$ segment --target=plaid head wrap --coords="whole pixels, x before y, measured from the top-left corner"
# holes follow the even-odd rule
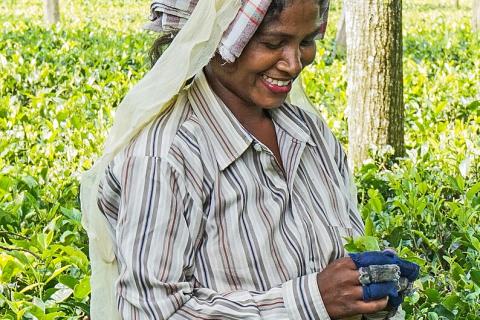
[[[235,18],[223,35],[218,50],[220,54],[225,61],[232,62],[239,57],[248,42],[258,28],[267,12],[272,0],[242,0],[242,5]],[[151,22],[146,25],[144,29],[162,33],[174,33],[182,28],[190,16],[199,0],[153,0],[151,7]],[[320,6],[321,26],[320,33],[318,38],[323,38],[326,28],[328,17],[329,0],[320,0]]]

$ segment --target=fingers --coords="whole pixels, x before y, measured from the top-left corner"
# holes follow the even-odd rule
[[[355,286],[361,286],[361,284],[359,278],[360,274],[358,270],[348,270],[344,272],[344,276],[348,284]]]
[[[383,283],[394,284],[396,288],[397,282],[398,282],[397,278],[390,274],[384,275],[383,274],[383,278],[378,277],[374,276],[371,282],[365,283],[362,284],[360,280],[360,271],[358,270],[345,270],[342,275],[344,280],[346,284],[349,284],[355,286],[370,285],[376,283]],[[384,272],[388,271],[388,269],[387,268]],[[407,283],[408,285],[408,280]]]
[[[418,265],[399,258],[393,250],[387,250],[383,252],[376,251],[353,254],[349,254],[349,258],[339,259],[328,266],[318,277],[320,291],[327,311],[332,318],[342,318],[346,316],[362,314],[370,314],[385,310],[388,306],[396,308],[403,302],[404,293],[399,291],[402,277],[407,286],[418,277],[419,271]]]
[[[363,300],[364,292],[363,287],[359,286],[357,286],[352,289],[354,301],[365,301]]]
[[[338,263],[344,266],[348,269],[356,271],[358,269],[355,263],[352,258],[348,257],[344,257],[346,258],[341,258],[335,261],[334,263]]]
[[[373,265],[383,265],[394,264],[400,266],[400,272],[402,277],[406,277],[410,281],[414,281],[418,277],[419,273],[419,266],[416,264],[405,260],[400,258],[396,255],[394,251],[390,250],[386,250],[382,252],[378,251],[365,252],[361,253],[353,253],[349,254],[349,255],[357,268],[366,267]]]
[[[387,282],[385,283],[375,283],[365,286],[356,285],[350,289],[348,296],[354,301],[360,301],[367,302],[371,301],[384,299],[388,296],[393,298],[394,297],[398,297],[398,292],[396,288],[396,284],[393,282]]]
[[[376,265],[395,264],[395,256],[392,252],[388,252],[370,251],[372,252],[354,253],[350,254],[350,256],[353,261],[358,268],[363,267],[367,267],[371,265]]]
[[[389,297],[388,301],[388,305],[393,308],[397,308],[402,304],[404,296],[403,298],[402,294],[400,294],[396,297]]]
[[[388,249],[384,249],[383,252],[388,253],[390,253],[396,255],[397,253],[395,249],[393,248],[386,248]]]
[[[368,301],[373,300],[377,300],[383,298],[387,296],[396,297],[398,296],[397,285],[395,282],[384,282],[380,283],[374,283],[364,286],[363,287],[363,300]]]
[[[409,281],[413,281],[418,277],[419,273],[419,267],[417,264],[409,262],[405,260],[398,258],[397,264],[400,268],[402,277],[406,277]]]
[[[359,301],[357,302],[355,307],[359,314],[370,314],[378,312],[382,310],[386,309],[388,302],[388,298],[386,297],[381,299],[366,302],[364,301]]]
[[[384,309],[388,303],[386,298],[378,300],[364,302],[364,289],[359,280],[360,274],[352,260],[349,257],[344,259],[340,259],[327,266],[323,271],[318,274],[317,279],[318,287],[325,307],[332,319],[339,318],[343,318],[347,316],[376,312]],[[370,294],[371,297],[377,298],[380,294]],[[383,290],[388,292],[388,288]]]
[[[362,285],[367,285],[371,283],[383,282],[387,282],[392,281],[398,282],[400,278],[400,269],[398,265],[393,264],[391,265],[372,265],[368,267],[363,267],[359,268],[360,277],[359,280]]]

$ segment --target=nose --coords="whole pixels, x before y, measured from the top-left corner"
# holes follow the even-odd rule
[[[302,71],[303,67],[302,61],[301,52],[300,48],[296,47],[284,48],[282,57],[277,66],[279,70],[283,71],[288,73],[292,78],[297,76]]]

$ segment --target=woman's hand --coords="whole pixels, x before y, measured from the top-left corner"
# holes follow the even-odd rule
[[[359,281],[359,273],[354,263],[350,257],[339,259],[329,265],[321,272],[317,275],[317,283],[325,306],[328,313],[332,319],[337,319],[349,316],[356,315],[374,313],[385,309],[388,301],[386,297],[382,299],[365,302],[363,299],[363,289]]]

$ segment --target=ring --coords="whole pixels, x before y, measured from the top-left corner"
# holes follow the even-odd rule
[[[388,264],[384,265],[371,265],[367,267],[362,267],[358,269],[359,273],[359,282],[363,285],[361,286],[367,285],[372,283],[387,282],[396,282],[398,287],[400,288],[399,279],[400,281],[400,269],[398,265],[394,264]]]
[[[358,276],[359,281],[363,287],[364,286],[370,284],[371,282],[370,276],[367,268],[364,267],[360,267],[358,271],[359,271],[359,278]]]

